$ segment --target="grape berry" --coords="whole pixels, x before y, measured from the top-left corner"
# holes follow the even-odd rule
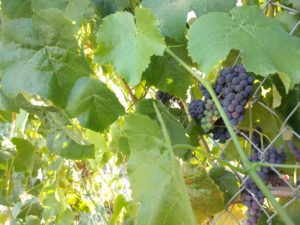
[[[156,98],[160,101],[165,104],[166,103],[174,97],[175,96],[173,96],[168,93],[164,92],[160,90],[159,89],[156,93]]]

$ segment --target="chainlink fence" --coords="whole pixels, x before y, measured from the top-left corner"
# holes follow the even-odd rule
[[[240,225],[245,224],[246,213],[245,208],[239,206],[242,202],[241,197],[241,193],[245,191],[252,194],[252,196],[259,206],[262,213],[262,217],[264,222],[259,224],[278,224],[278,213],[272,207],[266,198],[262,204],[257,198],[255,194],[251,193],[251,190],[247,189],[244,184],[250,176],[240,174],[233,170],[240,182],[240,189],[226,204],[225,210],[213,217],[209,218],[205,224],[214,225],[233,225],[235,224]],[[275,198],[281,203],[282,208],[290,211],[293,204],[296,204],[300,197],[300,183],[297,179],[296,168],[295,171],[294,176],[290,176],[283,174],[281,168],[270,166],[270,170],[277,174],[281,182],[280,186],[274,187],[269,186],[269,189]],[[256,150],[263,155],[278,139],[286,140],[285,135],[289,135],[298,140],[300,140],[300,134],[295,131],[288,126],[288,122],[294,114],[299,112],[300,108],[300,102],[295,102],[295,106],[290,111],[284,120],[284,121],[277,134],[268,144],[268,145]],[[264,84],[269,78],[267,75],[261,82],[254,92],[253,97],[249,104],[249,107],[254,107],[258,104],[273,115],[275,118],[279,118],[279,115],[262,101],[260,93]],[[279,7],[292,15],[300,14],[297,10],[288,7],[272,0],[268,0],[262,7],[264,11],[268,6]],[[220,150],[220,159],[224,161],[226,159],[222,157],[224,152],[228,150],[228,146],[231,144],[232,140],[228,141],[222,146],[211,137],[209,137],[210,141]],[[249,145],[256,146],[248,135],[241,130],[237,129],[235,131],[238,136],[242,137],[247,141]],[[290,36],[300,27],[300,20],[295,24],[290,31]],[[300,221],[293,221],[297,224],[300,224]],[[239,54],[235,62],[235,64],[240,56]],[[235,149],[230,149],[230,151],[235,151]],[[261,163],[265,162],[262,158]],[[276,222],[274,220],[277,216]],[[283,199],[285,201],[279,201]],[[216,160],[216,165],[218,164]]]

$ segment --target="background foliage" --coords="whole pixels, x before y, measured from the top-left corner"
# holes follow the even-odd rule
[[[282,170],[292,188],[288,192],[298,192],[297,162],[287,147],[287,141],[293,141],[299,149],[300,112],[299,108],[300,58],[299,4],[297,0],[261,1],[207,0],[142,0],[1,0],[0,73],[0,224],[32,225],[43,224],[128,224],[235,224],[245,219],[245,208],[239,199],[239,191],[247,174],[241,163],[241,159],[231,139],[224,144],[212,140],[189,115],[188,106],[192,98],[201,98],[203,94],[198,87],[198,82],[190,72],[194,71],[211,84],[215,82],[221,68],[240,63],[255,76],[254,91],[244,119],[238,127],[251,133],[260,125],[266,138],[277,146],[284,145],[289,167]],[[274,224],[284,224],[271,204],[267,204],[266,210],[271,213],[261,219],[261,224],[265,224],[270,217]],[[299,202],[296,198],[286,208],[287,214],[295,221],[299,221]],[[173,96],[170,101],[162,102],[155,99],[155,92],[159,89]],[[251,147],[248,141],[238,136],[245,155]],[[279,200],[282,205],[290,200],[290,195]],[[179,59],[167,53],[171,49]],[[189,18],[191,11],[195,14],[194,18]]]

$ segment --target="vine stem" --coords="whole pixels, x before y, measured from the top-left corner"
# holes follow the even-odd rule
[[[279,168],[294,169],[300,169],[300,165],[294,164],[296,165],[288,164],[277,164],[265,163],[255,162],[257,163],[253,163],[254,167],[260,167],[258,166],[265,167],[272,167]]]
[[[100,216],[107,225],[109,224],[98,205],[97,204],[96,202],[91,195],[90,191],[88,190],[87,185],[83,178],[82,177],[80,173],[79,176],[78,176],[83,187],[87,195],[87,196],[90,200],[94,206],[96,210],[96,212],[97,210]],[[74,167],[77,171],[81,171],[80,170],[76,164],[74,162]]]
[[[133,93],[127,82],[122,78],[120,79],[122,83],[125,88],[131,99],[134,104],[137,102],[137,98],[136,97]]]
[[[204,86],[211,96],[227,128],[236,147],[236,149],[239,154],[243,164],[245,170],[265,196],[272,204],[276,211],[281,217],[285,224],[290,225],[296,225],[291,219],[286,212],[276,200],[272,194],[256,172],[255,167],[253,167],[251,162],[250,162],[241,145],[239,142],[238,138],[233,129],[214,91],[210,82],[204,79],[182,60],[167,47],[164,51],[168,54],[189,72],[194,77]]]

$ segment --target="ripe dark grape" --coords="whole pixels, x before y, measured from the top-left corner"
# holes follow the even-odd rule
[[[220,117],[215,123],[214,129],[211,131],[213,135],[213,139],[216,140],[217,140],[221,143],[225,143],[226,141],[226,140],[230,139],[230,135],[222,119]]]
[[[159,89],[156,93],[156,98],[163,103],[166,103],[174,97],[174,96],[171,95],[167,93],[160,90]]]
[[[191,116],[195,119],[201,120],[204,116],[205,104],[205,102],[201,100],[192,100],[192,101],[189,106],[189,112]]]

